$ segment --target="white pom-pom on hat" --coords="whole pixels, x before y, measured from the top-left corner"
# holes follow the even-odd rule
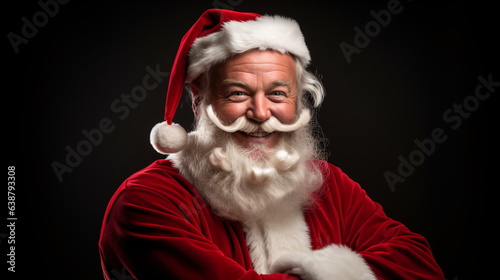
[[[186,146],[188,136],[186,130],[181,126],[179,124],[173,123],[170,125],[165,121],[159,123],[155,125],[151,131],[150,136],[150,143],[158,153],[165,154],[169,154],[176,153],[182,150]]]

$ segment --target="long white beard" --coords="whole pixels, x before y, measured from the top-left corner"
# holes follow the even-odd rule
[[[209,119],[205,110],[202,110],[195,132],[189,133],[188,142],[184,150],[170,157],[181,174],[189,180],[194,185],[216,214],[224,218],[248,223],[260,220],[268,213],[285,213],[307,204],[311,194],[321,186],[322,180],[321,172],[314,162],[317,157],[316,142],[307,127],[298,129],[292,132],[282,133],[279,143],[272,149],[258,146],[247,148],[242,147],[233,140],[230,133],[221,130]]]

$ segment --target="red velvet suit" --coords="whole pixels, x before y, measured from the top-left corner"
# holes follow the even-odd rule
[[[158,160],[129,178],[120,186],[110,201],[104,217],[99,244],[102,266],[106,279],[174,279],[298,279],[294,276],[285,274],[259,275],[253,268],[241,223],[221,219],[214,214],[198,193],[194,186],[180,175],[169,160]],[[361,187],[338,168],[326,162],[320,162],[325,178],[322,188],[314,194],[314,202],[305,212],[305,219],[309,228],[312,248],[319,249],[333,243],[346,245],[361,255],[379,279],[445,279],[433,257],[427,241],[420,235],[412,232],[402,224],[387,217],[379,204],[372,201]]]

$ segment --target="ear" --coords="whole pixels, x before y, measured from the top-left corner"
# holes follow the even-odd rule
[[[198,95],[200,91],[201,85],[200,78],[197,78],[197,79],[193,81],[189,84],[189,88],[194,96],[198,96]]]
[[[188,86],[191,93],[192,105],[192,109],[196,118],[198,118],[199,114],[198,113],[198,109],[197,109],[201,99],[200,92],[201,91],[200,89],[201,87],[199,79],[194,80],[196,81],[191,82]]]

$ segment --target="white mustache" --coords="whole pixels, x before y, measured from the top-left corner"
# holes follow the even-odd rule
[[[303,127],[309,123],[311,117],[309,109],[304,109],[301,113],[298,119],[292,124],[285,124],[281,123],[278,119],[272,116],[266,121],[262,123],[253,123],[248,120],[244,115],[235,120],[232,124],[224,125],[215,114],[213,110],[212,105],[207,105],[207,114],[210,120],[220,129],[226,132],[231,133],[238,131],[242,131],[246,133],[251,133],[259,131],[262,131],[270,133],[273,132],[291,132]]]

